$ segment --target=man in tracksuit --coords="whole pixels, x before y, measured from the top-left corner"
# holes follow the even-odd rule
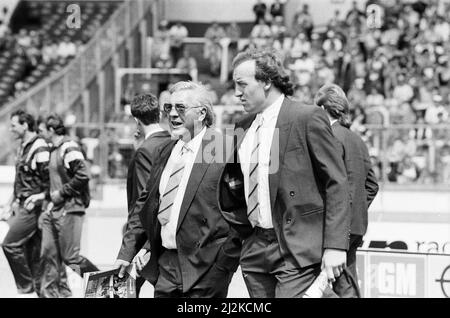
[[[50,185],[49,195],[53,207],[46,211],[42,221],[42,243],[41,254],[43,265],[43,274],[41,290],[41,297],[67,297],[65,285],[61,280],[61,266],[67,265],[82,277],[85,272],[96,271],[100,270],[87,259],[79,254],[83,221],[85,213],[85,209],[89,206],[90,196],[88,183],[89,178],[84,156],[78,143],[66,135],[66,130],[62,118],[56,115],[51,115],[46,119],[47,134],[53,145],[50,157],[49,167]]]
[[[10,266],[20,297],[35,297],[39,295],[41,275],[39,270],[40,266],[39,254],[41,239],[38,227],[38,220],[43,202],[48,191],[49,181],[48,167],[49,161],[49,150],[47,142],[35,132],[35,120],[32,115],[18,109],[10,115],[10,130],[12,135],[21,142],[17,155],[13,195],[10,201],[10,209],[12,213],[8,220],[9,230],[3,241],[2,248]]]

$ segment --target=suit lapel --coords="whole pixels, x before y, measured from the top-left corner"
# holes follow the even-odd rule
[[[280,178],[280,172],[281,164],[284,160],[285,151],[292,122],[290,120],[291,105],[290,101],[285,97],[278,116],[276,125],[276,129],[278,129],[279,135],[277,139],[275,132],[272,142],[270,157],[271,157],[271,162],[270,167],[274,164],[273,160],[278,160],[278,165],[276,170],[274,172],[271,167],[268,170],[272,172],[269,176],[269,184],[270,194],[271,210],[274,211],[274,207],[276,196],[278,189]],[[278,154],[278,158],[274,157]]]

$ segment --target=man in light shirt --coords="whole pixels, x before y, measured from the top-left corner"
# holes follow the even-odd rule
[[[223,136],[216,133],[210,127],[213,122],[212,104],[207,89],[202,85],[191,82],[179,82],[169,89],[170,99],[163,107],[168,116],[172,139],[162,144],[158,151],[159,159],[151,171],[146,188],[137,201],[131,216],[133,220],[127,230],[126,236],[134,236],[134,245],[128,247],[128,255],[136,255],[148,236],[150,242],[151,258],[142,271],[142,276],[154,285],[154,298],[170,298],[187,297],[191,298],[218,297],[223,298],[227,296],[228,286],[239,262],[241,242],[236,233],[230,228],[219,210],[216,195],[218,181],[226,161],[222,156]]]
[[[349,246],[350,222],[348,185],[345,167],[330,126],[326,113],[323,109],[294,102],[287,97],[293,95],[293,87],[279,57],[272,51],[249,50],[238,55],[233,62],[235,93],[248,115],[236,124],[235,155],[239,160],[227,164],[221,177],[218,195],[222,214],[244,240],[240,262],[243,275],[250,297],[255,298],[279,297],[284,298],[302,297],[322,271],[326,272],[329,280],[333,281],[341,275],[346,261],[346,251]],[[326,296],[335,296],[329,287]]]

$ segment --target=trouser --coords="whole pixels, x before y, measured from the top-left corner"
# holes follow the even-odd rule
[[[10,266],[17,287],[18,293],[23,294],[36,292],[39,296],[41,278],[40,265],[40,259],[39,254],[41,242],[41,234],[38,228],[38,220],[41,209],[41,205],[37,205],[32,211],[27,211],[21,204],[8,220],[9,230],[3,241],[2,248]]]
[[[229,272],[218,267],[214,263],[210,268],[191,289],[183,293],[182,274],[177,252],[176,250],[165,250],[158,260],[159,268],[159,276],[154,289],[154,298],[226,298],[228,291],[229,284],[234,273]]]
[[[274,229],[264,229],[256,227],[251,236],[245,240],[242,249],[240,263],[243,276],[250,298],[301,298],[319,275],[321,271],[321,264],[319,263],[304,267],[299,267],[293,256],[282,256]],[[337,297],[331,288],[327,288],[324,293],[323,297],[329,298],[333,298]]]
[[[349,249],[347,253],[347,265],[343,272],[336,280],[333,284],[333,289],[339,297],[344,298],[361,298],[356,269],[356,255],[357,249],[362,243],[362,235],[350,235],[350,244]]]
[[[87,259],[80,254],[80,248],[82,228],[82,224],[84,217],[84,212],[77,212],[65,213],[60,211],[58,212],[51,212],[44,217],[42,227],[42,232],[43,238],[41,252],[43,271],[41,290],[42,297],[49,297],[49,298],[70,296],[71,292],[67,284],[67,278],[64,268],[65,264],[82,277],[87,272],[98,271],[99,269]]]

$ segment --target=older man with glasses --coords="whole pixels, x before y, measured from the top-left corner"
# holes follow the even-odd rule
[[[191,298],[226,297],[231,279],[238,266],[241,246],[241,241],[222,216],[215,195],[220,174],[227,159],[220,156],[226,143],[223,136],[210,128],[213,122],[212,104],[205,86],[192,82],[179,82],[170,89],[170,100],[162,106],[168,116],[172,139],[161,146],[158,151],[159,158],[150,174],[146,188],[139,198],[131,215],[134,219],[126,232],[125,237],[133,237],[134,246],[129,246],[128,255],[135,255],[149,237],[151,256],[149,261],[142,271],[142,276],[155,286],[154,297],[187,297]]]

